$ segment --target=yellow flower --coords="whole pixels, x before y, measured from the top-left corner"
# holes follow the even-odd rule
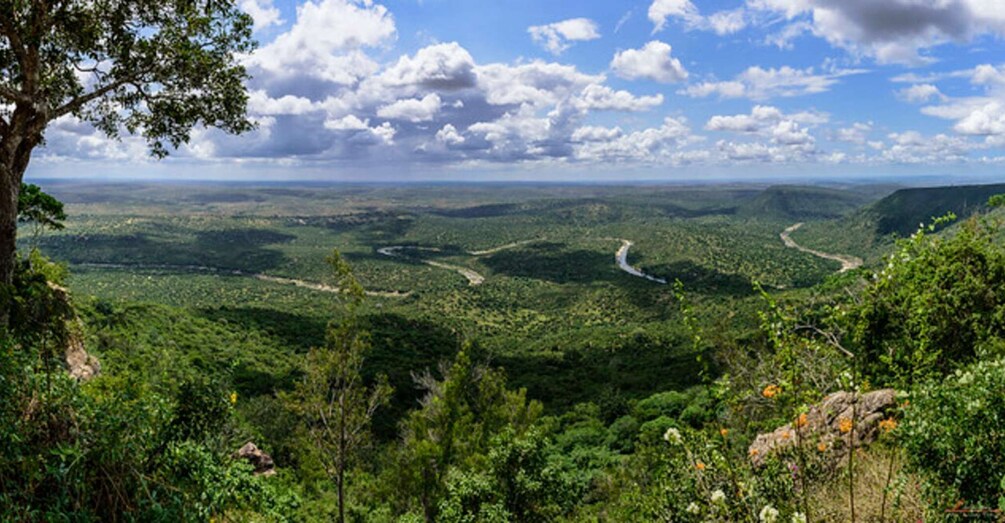
[[[752,457],[754,457],[758,455],[759,453],[758,449],[750,449],[749,451],[749,455]]]
[[[236,391],[230,393],[229,400],[232,405],[235,405],[237,401],[237,395]]]
[[[824,442],[819,442],[817,446],[818,451],[821,452],[825,452],[828,448],[827,444]]]
[[[725,438],[726,437],[728,436],[729,430],[725,428],[721,428],[723,429],[720,429],[720,435]]]
[[[771,384],[763,389],[762,394],[765,398],[769,398],[769,399],[774,397],[781,392],[781,388],[777,385]]]
[[[701,463],[700,461],[695,464],[695,468],[699,471],[703,471],[706,469],[706,465],[702,462]]]
[[[787,431],[782,434],[782,436],[783,440],[787,440],[791,438],[792,436],[791,432],[789,431]]]
[[[796,419],[795,424],[796,428],[801,428],[807,425],[808,421],[808,417],[806,413],[803,413],[799,415],[800,416]]]
[[[898,424],[896,420],[892,418],[887,418],[879,422],[879,426],[882,432],[887,433],[891,432],[897,428]]]
[[[853,427],[853,421],[849,418],[841,418],[839,421],[839,430],[843,433],[850,433]]]

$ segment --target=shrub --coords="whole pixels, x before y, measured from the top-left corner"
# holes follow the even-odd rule
[[[1002,493],[1000,483],[1005,473],[1005,396],[1005,359],[978,362],[955,372],[942,381],[932,381],[920,387],[912,396],[899,431],[909,464],[927,479],[927,493],[935,507],[944,507],[962,499],[970,506],[994,507]]]

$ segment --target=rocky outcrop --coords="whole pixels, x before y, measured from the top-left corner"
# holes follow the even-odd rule
[[[275,467],[272,457],[262,451],[252,442],[248,442],[237,452],[236,457],[248,461],[254,468],[255,475],[261,475],[270,476],[275,474]]]
[[[65,358],[68,371],[71,376],[81,382],[87,381],[99,374],[100,370],[100,362],[95,358],[86,352],[81,333],[83,329],[83,323],[78,319],[74,328],[69,328],[69,334],[66,341]]]
[[[850,440],[853,447],[868,445],[877,439],[881,431],[880,422],[889,418],[896,407],[896,392],[892,389],[884,389],[862,394],[856,394],[848,392],[836,392],[829,395],[821,402],[812,406],[806,414],[772,432],[758,435],[748,449],[752,464],[759,466],[770,456],[795,448],[797,444],[806,445],[817,450],[819,455],[828,456],[835,460],[846,454]]]
[[[65,341],[64,356],[67,370],[70,375],[81,382],[87,381],[99,374],[100,370],[100,364],[98,360],[86,352],[83,339],[84,325],[70,304],[69,290],[50,282],[49,286],[55,299],[64,304],[68,316],[65,326]]]

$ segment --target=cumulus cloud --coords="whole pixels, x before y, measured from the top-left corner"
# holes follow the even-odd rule
[[[917,84],[902,89],[897,92],[898,97],[906,101],[913,103],[928,102],[934,99],[944,99],[946,98],[936,86],[931,84]]]
[[[476,81],[474,60],[468,51],[455,42],[432,45],[421,49],[413,56],[403,56],[394,64],[379,75],[378,81],[385,86],[419,88],[452,91],[473,87]]]
[[[453,124],[445,124],[437,133],[435,137],[438,142],[451,146],[463,144],[466,140]]]
[[[940,103],[923,107],[920,112],[927,115],[954,121],[953,130],[962,135],[986,137],[988,145],[1005,145],[1005,105],[1005,66],[998,66],[983,64],[969,70],[946,73],[945,77],[956,78],[960,77],[967,78],[974,89],[984,91],[980,96],[954,97],[945,96],[935,85],[918,84],[901,91],[903,97],[910,101],[930,102],[934,99]]]
[[[396,30],[392,16],[384,6],[370,3],[359,4],[345,0],[321,0],[317,2],[308,2],[298,7],[296,21],[290,29],[246,58],[245,63],[253,75],[263,82],[294,79],[298,82],[309,79],[331,84],[350,85],[376,72],[380,66],[362,52],[362,48],[379,46],[395,38]]]
[[[572,101],[577,108],[584,110],[607,110],[637,112],[649,110],[663,103],[663,96],[659,94],[651,96],[644,96],[638,97],[627,91],[621,90],[616,91],[608,86],[593,84],[586,87],[579,96]]]
[[[703,82],[690,85],[678,92],[692,97],[700,97],[717,96],[721,98],[747,98],[755,100],[765,100],[777,97],[794,97],[822,93],[828,91],[842,77],[863,72],[859,70],[840,70],[824,73],[816,73],[813,68],[795,69],[787,66],[765,69],[754,65],[737,76],[734,80],[719,82]]]
[[[594,40],[601,37],[596,22],[586,18],[576,18],[545,25],[532,26],[527,29],[534,41],[553,54],[559,55],[569,48],[573,42]]]
[[[578,129],[573,136],[583,142],[577,146],[575,153],[577,159],[588,161],[644,161],[669,160],[679,162],[685,158],[682,147],[695,140],[685,119],[667,117],[660,127],[650,128],[628,134],[624,134],[619,128],[609,129],[590,127]]]
[[[982,34],[1005,35],[1005,7],[997,0],[945,0],[929,1],[907,0],[746,0],[749,8],[781,15],[791,22],[834,45],[859,54],[870,56],[882,63],[918,63],[926,61],[922,51],[949,41],[966,42]]]
[[[729,115],[717,115],[709,119],[705,126],[706,131],[725,132],[741,135],[745,140],[719,140],[716,145],[718,152],[726,159],[734,161],[767,161],[779,163],[798,161],[803,161],[817,154],[816,139],[810,132],[812,128],[828,122],[828,116],[819,113],[803,112],[787,114],[777,107],[760,105],[754,107],[749,114]]]
[[[378,126],[371,128],[369,119],[363,120],[354,115],[349,115],[344,117],[335,119],[329,119],[324,122],[324,128],[334,131],[345,131],[350,132],[365,131],[364,135],[368,134],[378,138],[386,144],[391,145],[395,142],[393,140],[397,131],[389,122],[385,122]]]
[[[849,127],[838,129],[835,135],[835,139],[839,141],[859,145],[863,145],[867,143],[868,137],[871,132],[873,127],[871,123],[856,122]]]
[[[615,74],[628,80],[648,79],[664,83],[675,83],[688,79],[688,73],[679,60],[671,56],[672,48],[669,44],[656,40],[648,42],[642,49],[631,49],[618,52],[614,57],[610,65]]]
[[[420,99],[411,99],[399,100],[393,103],[381,107],[377,109],[377,115],[383,118],[401,120],[406,120],[415,123],[420,122],[431,121],[440,111],[442,104],[440,97],[435,93],[431,93]]]
[[[538,61],[518,65],[498,64],[487,64],[476,69],[478,87],[484,91],[488,103],[495,105],[512,105],[529,104],[539,107],[553,105],[575,93],[579,93],[589,85],[603,83],[605,79],[602,75],[588,75],[577,70],[574,66]]]
[[[976,145],[961,137],[951,136],[944,134],[937,134],[933,136],[926,136],[917,131],[906,131],[899,133],[892,133],[888,135],[889,145],[883,150],[882,157],[889,162],[910,164],[927,163],[961,162],[966,160],[970,151],[976,148]]]
[[[279,25],[283,23],[279,9],[274,6],[272,0],[241,0],[238,5],[242,10],[251,16],[254,21],[254,31],[257,32],[274,25]]]

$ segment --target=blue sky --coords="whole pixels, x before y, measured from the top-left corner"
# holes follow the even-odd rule
[[[969,175],[995,177],[1005,160],[1005,3],[1000,0],[672,0],[606,1],[372,0],[239,0],[242,7],[255,17],[259,50],[242,59],[251,74],[249,110],[260,128],[236,138],[211,130],[196,130],[190,143],[161,163],[149,159],[141,139],[110,140],[69,117],[55,123],[29,172],[29,176],[119,176],[363,180],[606,180],[731,178],[738,179],[778,176],[868,178],[883,175]]]

